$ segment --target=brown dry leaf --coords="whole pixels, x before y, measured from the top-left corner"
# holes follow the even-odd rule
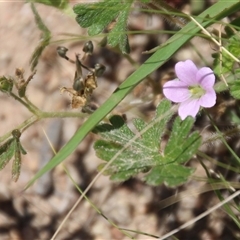
[[[88,73],[88,74],[85,79],[85,89],[84,94],[87,96],[91,95],[93,91],[93,90],[97,88],[97,84],[96,77],[94,73]]]

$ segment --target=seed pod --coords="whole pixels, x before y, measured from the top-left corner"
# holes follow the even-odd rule
[[[88,104],[84,106],[83,106],[81,111],[83,112],[81,113],[86,113],[90,114],[94,112],[98,108],[96,104],[92,103],[90,103]]]
[[[68,50],[66,47],[62,46],[58,46],[57,48],[57,52],[59,56],[67,60],[69,60],[69,59],[66,55],[66,54]]]
[[[96,63],[94,67],[95,71],[95,75],[98,77],[101,76],[104,72],[106,68],[104,65],[97,63],[97,65]]]
[[[82,48],[83,52],[84,52],[89,55],[91,55],[93,53],[94,47],[92,41],[89,41],[85,43],[83,49]]]
[[[84,91],[84,87],[85,89],[84,83],[82,78],[75,78],[73,84],[73,89],[77,91],[78,93],[82,94]],[[76,74],[75,75],[76,77]]]

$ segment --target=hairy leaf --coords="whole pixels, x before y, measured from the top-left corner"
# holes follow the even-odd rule
[[[74,6],[73,10],[77,15],[76,20],[80,26],[84,28],[88,28],[88,35],[93,36],[99,34],[104,31],[108,31],[109,33],[107,37],[107,41],[110,45],[114,47],[118,45],[120,49],[123,53],[129,53],[130,49],[129,47],[128,38],[126,33],[127,27],[127,22],[129,13],[133,0],[121,0],[117,1],[113,0],[103,0],[105,1],[95,3],[83,4],[78,4]],[[113,23],[113,27],[108,28],[111,23]]]
[[[9,161],[10,161],[14,154],[15,149],[14,146],[14,139],[12,138],[10,139],[2,145],[0,147],[0,170],[4,168]]]
[[[237,69],[234,74],[234,75],[236,78],[236,80],[231,82],[229,85],[230,87],[230,94],[236,99],[240,99],[240,69]]]
[[[183,121],[178,118],[174,121],[172,131],[165,149],[161,147],[161,138],[165,132],[166,126],[173,113],[170,109],[170,101],[164,100],[159,105],[156,111],[156,115],[152,121],[147,123],[140,119],[134,119],[135,130],[131,130],[120,116],[113,116],[110,120],[110,124],[101,124],[94,128],[93,132],[97,133],[103,138],[95,142],[94,148],[98,157],[108,162],[117,154],[119,154],[117,158],[113,161],[103,174],[110,175],[111,180],[124,181],[140,172],[148,173],[145,179],[149,184],[154,185],[165,183],[170,186],[176,186],[186,182],[193,170],[180,165],[179,164],[187,162],[194,154],[197,150],[201,143],[200,135],[196,132],[189,134],[194,121],[191,117]],[[100,170],[107,164],[103,162],[98,169]]]
[[[11,159],[14,155],[14,158],[12,166],[12,177],[13,181],[17,181],[19,177],[21,168],[21,153],[23,154],[27,154],[27,153],[22,146],[20,142],[20,138],[21,134],[19,130],[17,129],[16,129],[12,131],[12,136],[14,136],[0,146],[0,170],[3,169],[6,165]]]
[[[222,74],[231,73],[234,69],[235,60],[231,57],[224,51],[222,51],[222,60],[220,57],[220,53],[213,55],[214,59],[214,72],[218,75]],[[227,49],[227,50],[237,58],[239,59],[240,57],[240,38],[237,33],[236,35],[231,36],[228,40],[227,44],[223,46]]]

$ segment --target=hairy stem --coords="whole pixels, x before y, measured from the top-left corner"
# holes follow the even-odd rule
[[[80,112],[43,112],[39,110],[37,114],[38,115],[33,115],[15,128],[15,129],[19,129],[22,133],[23,132],[32,125],[36,122],[47,118],[82,118],[88,116],[88,114]],[[11,136],[12,136],[12,130],[8,132],[1,137],[0,138],[0,142],[3,142]],[[15,96],[18,98],[16,95]],[[22,101],[21,98],[20,100]],[[26,104],[25,101],[24,103]]]
[[[35,115],[37,115],[36,109],[34,108],[32,104],[31,105],[28,103],[27,103],[24,101],[19,97],[15,94],[11,92],[9,92],[10,96],[11,96],[16,100],[22,104],[24,106],[31,112]]]

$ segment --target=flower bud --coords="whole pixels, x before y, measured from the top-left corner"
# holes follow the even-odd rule
[[[14,129],[12,132],[12,136],[16,139],[19,139],[21,135],[21,133],[18,129]]]
[[[3,77],[0,77],[0,91],[5,92],[11,92],[13,87],[13,80],[10,78],[6,78],[5,76],[1,76]]]

